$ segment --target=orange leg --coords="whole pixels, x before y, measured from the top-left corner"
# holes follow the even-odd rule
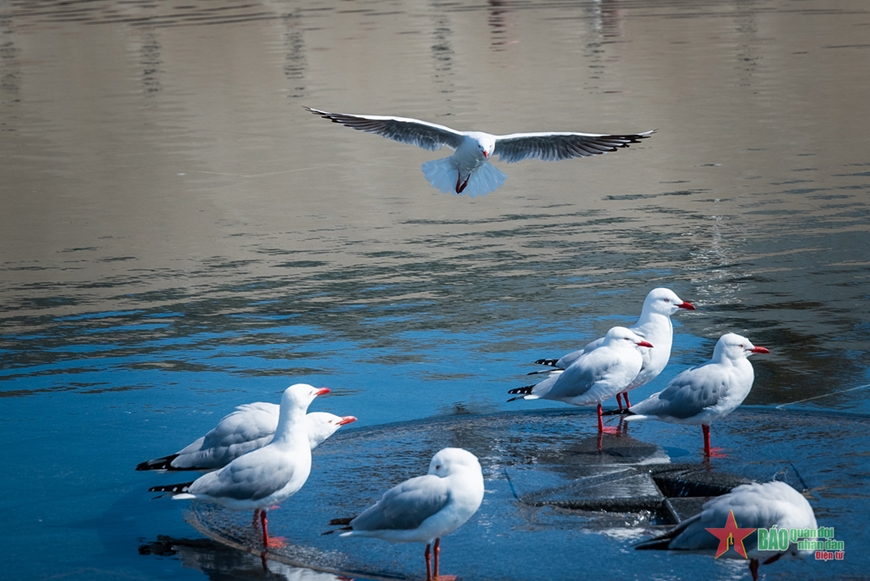
[[[262,526],[263,540],[264,548],[280,548],[286,545],[283,538],[279,537],[270,538],[268,532],[267,510],[263,509],[260,513],[260,518]]]
[[[426,564],[427,575],[426,576],[426,581],[432,581],[431,564],[431,555],[430,548],[431,550],[430,544],[427,544],[424,553]]]

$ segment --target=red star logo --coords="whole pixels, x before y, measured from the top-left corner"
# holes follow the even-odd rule
[[[729,550],[729,546],[734,546],[735,551],[745,559],[749,559],[743,544],[743,540],[755,531],[755,528],[738,528],[734,515],[733,510],[729,512],[729,516],[724,527],[720,528],[706,528],[706,530],[718,538],[720,542],[715,557],[718,558],[724,554]]]

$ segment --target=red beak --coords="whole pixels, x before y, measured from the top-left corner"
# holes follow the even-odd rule
[[[680,308],[688,310],[696,310],[696,309],[691,303],[687,302],[684,302],[676,306],[678,306],[678,308]]]
[[[768,354],[771,352],[766,348],[761,346],[757,346],[749,350],[750,352],[755,353]]]
[[[485,150],[484,149],[483,154],[486,160],[487,158],[488,160],[489,154],[486,150]]]
[[[357,421],[357,418],[353,416],[346,416],[341,418],[341,419],[338,423],[338,425],[345,425]]]
[[[650,343],[646,341],[642,341],[638,343],[637,342],[637,346],[651,348],[653,348],[653,345]]]
[[[318,396],[330,393],[330,390],[331,389],[323,387],[325,388],[321,388],[314,394],[317,396]]]

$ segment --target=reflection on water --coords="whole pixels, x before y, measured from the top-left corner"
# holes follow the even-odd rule
[[[2,438],[23,464],[0,481],[13,538],[1,539],[11,555],[23,554],[34,537],[63,548],[56,559],[18,564],[21,579],[93,568],[80,522],[110,533],[122,525],[98,521],[110,488],[147,489],[134,463],[191,440],[239,403],[276,399],[285,386],[298,379],[336,388],[319,406],[371,425],[443,414],[508,410],[506,390],[520,385],[535,358],[562,355],[618,324],[633,323],[648,290],[667,285],[700,309],[676,318],[672,364],[640,399],[687,366],[705,361],[720,334],[735,330],[772,349],[771,355],[753,362],[757,380],[747,404],[803,406],[868,413],[868,193],[867,37],[870,11],[863,1],[653,2],[647,1],[458,3],[273,1],[61,1],[0,3],[0,382]],[[557,163],[519,162],[501,189],[479,200],[440,194],[426,185],[418,168],[432,153],[331,128],[301,109],[303,105],[356,113],[404,115],[497,133],[538,129],[621,133],[657,127],[654,137],[617,155]],[[119,509],[150,537],[190,534],[171,503],[140,506],[132,493]],[[158,579],[186,573],[121,560],[105,577],[127,576],[133,566]],[[19,495],[21,477],[32,487],[26,511]],[[830,425],[814,439],[836,436]]]

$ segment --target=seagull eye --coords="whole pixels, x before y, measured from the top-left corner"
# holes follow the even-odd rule
[[[740,347],[738,348],[744,348],[744,345],[742,344],[737,345]]]
[[[670,301],[670,300],[666,298],[662,300],[664,300],[664,302],[669,303]]]
[[[434,469],[439,470],[441,469],[441,465],[440,464],[435,466],[437,467]]]

